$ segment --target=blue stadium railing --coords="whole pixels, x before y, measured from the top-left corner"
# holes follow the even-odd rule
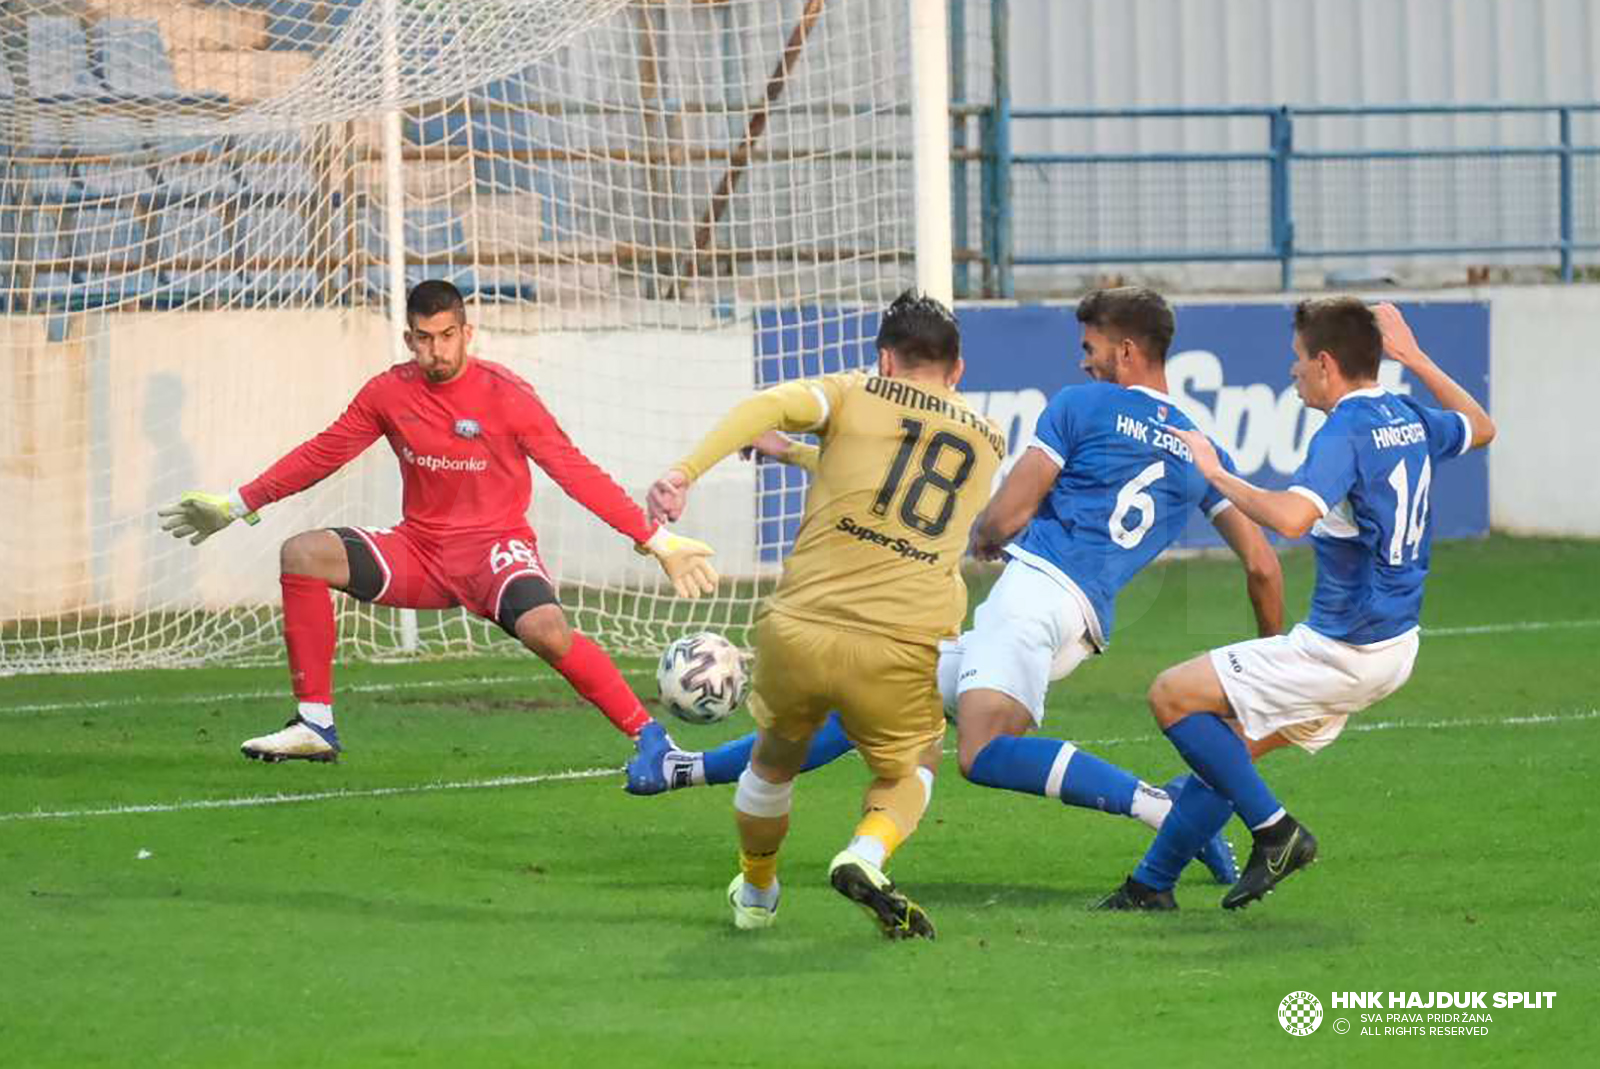
[[[1015,268],[1071,265],[1277,261],[1281,288],[1290,289],[1295,261],[1370,257],[1550,254],[1560,280],[1573,281],[1577,254],[1600,250],[1600,230],[1591,196],[1596,190],[1600,144],[1574,142],[1574,119],[1600,114],[1600,103],[1145,108],[1133,109],[1014,109],[999,74],[990,104],[954,104],[951,117],[960,135],[952,158],[959,189],[965,189],[968,167],[979,167],[981,211],[975,235],[962,212],[955,221],[958,295],[1013,297]],[[1171,245],[1076,243],[1074,234],[1052,247],[1037,248],[1047,226],[1052,189],[1095,187],[1088,198],[1113,200],[1160,171],[1173,189],[1181,188],[1185,170],[1225,168],[1266,189],[1241,230],[1259,236],[1244,242],[1178,242]],[[1522,217],[1494,227],[1474,226],[1462,241],[1447,221],[1421,240],[1400,231],[1417,229],[1396,223],[1374,240],[1351,240],[1382,226],[1361,218],[1345,229],[1324,223],[1312,229],[1322,240],[1302,241],[1300,222],[1327,213],[1328,204],[1295,193],[1316,178],[1351,181],[1332,173],[1341,164],[1413,167],[1397,180],[1420,182],[1422,167],[1467,160],[1486,169],[1528,160],[1522,182],[1511,194],[1467,181],[1427,192],[1418,203],[1434,195],[1451,198],[1456,216],[1470,220],[1485,212]],[[1013,124],[1070,121],[1135,123],[1163,119],[1197,124],[1217,120],[1255,120],[1264,124],[1265,144],[1261,151],[1219,152],[1018,153],[1010,150]],[[1310,120],[1465,116],[1547,116],[1556,120],[1544,143],[1509,143],[1429,148],[1296,148],[1296,123]],[[1019,197],[1017,175],[1025,167],[1044,197]],[[968,122],[978,122],[980,150],[965,149]],[[1027,234],[1030,248],[1019,252],[1012,234]],[[981,282],[974,285],[969,268],[981,265]],[[996,73],[1003,71],[1004,55],[996,55]],[[1525,202],[1504,211],[1508,198]],[[1361,181],[1398,179],[1370,175]]]

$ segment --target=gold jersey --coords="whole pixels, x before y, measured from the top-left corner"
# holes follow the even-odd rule
[[[826,624],[838,624],[928,644],[956,634],[966,614],[966,592],[959,568],[974,518],[988,501],[997,470],[1006,453],[1004,436],[992,421],[974,412],[959,394],[940,385],[857,373],[835,374],[784,385],[784,392],[807,390],[822,408],[821,443],[794,548],[770,605],[780,612]]]

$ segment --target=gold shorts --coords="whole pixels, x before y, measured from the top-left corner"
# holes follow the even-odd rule
[[[789,741],[805,740],[821,726],[830,711],[839,711],[844,730],[876,777],[899,780],[913,774],[926,747],[942,742],[946,721],[936,683],[938,649],[874,633],[833,627],[768,610],[755,628],[756,659],[750,708],[757,725]]]

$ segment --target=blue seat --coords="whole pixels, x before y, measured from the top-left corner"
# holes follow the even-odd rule
[[[450,282],[467,297],[475,296],[482,300],[534,300],[535,289],[531,282],[517,278],[513,269],[448,262],[428,264],[407,264],[405,285],[410,288],[427,279],[442,279]],[[408,256],[470,260],[471,254],[461,217],[447,206],[407,210],[404,221],[404,241]],[[370,256],[380,259],[387,258],[387,241],[384,228],[384,214],[374,211],[367,216],[366,247]],[[388,290],[388,268],[373,265],[366,270],[367,300],[382,301]]]
[[[88,62],[85,35],[77,19],[63,16],[35,16],[28,19],[28,50],[27,67],[30,93],[35,97],[60,98],[79,96],[99,97],[104,91],[91,73]]]
[[[28,203],[62,203],[78,199],[79,184],[71,174],[67,160],[70,156],[67,146],[65,124],[54,117],[36,117],[30,120],[26,130],[26,139],[17,154],[19,158],[14,167],[13,178],[17,182],[22,201]]]
[[[47,265],[54,261],[64,261],[70,259],[70,248],[63,244],[60,232],[64,214],[57,210],[36,210],[26,213],[20,235],[19,264]],[[61,305],[66,303],[72,293],[72,277],[69,271],[52,268],[45,270],[36,270],[33,276],[29,298],[33,304]]]
[[[147,265],[151,258],[144,225],[134,211],[120,208],[85,208],[75,214],[70,232],[61,233],[57,243],[69,244],[72,258],[80,263],[73,277],[72,305],[91,308],[120,305],[141,300],[153,292],[158,282],[157,272]]]
[[[157,260],[161,266],[157,297],[162,304],[170,306],[196,303],[225,304],[242,289],[243,270],[232,268],[223,217],[215,211],[189,208],[171,208],[158,215]]]
[[[316,51],[330,44],[363,0],[267,0],[254,5],[264,8],[267,14],[268,48],[272,50]]]
[[[159,138],[153,145],[159,189],[167,204],[209,198],[227,198],[240,189],[237,177],[225,161],[227,140],[222,137]]]
[[[179,92],[172,66],[157,23],[152,20],[109,18],[91,26],[89,40],[92,68],[111,95],[147,97],[178,96]]]
[[[248,164],[241,163],[238,173],[243,185],[253,193],[273,197],[310,199],[315,193],[317,188],[314,176],[304,162],[257,162]]]
[[[79,163],[72,169],[78,185],[77,198],[84,201],[106,200],[147,194],[153,191],[154,184],[147,166],[149,157],[140,128],[127,120],[101,116],[81,119],[72,130],[71,138],[79,154],[89,157],[118,157],[109,161],[97,160]]]
[[[34,274],[29,296],[34,307],[76,310],[141,303],[154,291],[157,274],[143,265],[147,253],[143,228],[132,211],[114,209],[89,209],[77,212],[33,211],[22,236],[26,255],[20,262],[48,266]],[[101,267],[94,265],[97,259],[105,261]]]
[[[309,228],[304,218],[292,209],[280,207],[257,207],[241,213],[236,222],[235,252],[246,261],[244,283],[252,298],[264,301],[287,301],[310,300],[315,294],[317,278],[315,270],[307,267],[286,266],[307,256]],[[284,267],[258,267],[260,261],[285,261]]]

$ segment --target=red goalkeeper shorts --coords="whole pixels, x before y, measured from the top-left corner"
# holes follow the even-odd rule
[[[446,543],[417,535],[403,523],[393,528],[342,528],[355,533],[371,552],[382,575],[378,592],[367,600],[386,606],[419,609],[439,609],[460,606],[489,621],[499,621],[503,598],[509,585],[518,578],[533,577],[555,587],[539,555],[534,533],[527,527],[481,536],[454,536]]]

